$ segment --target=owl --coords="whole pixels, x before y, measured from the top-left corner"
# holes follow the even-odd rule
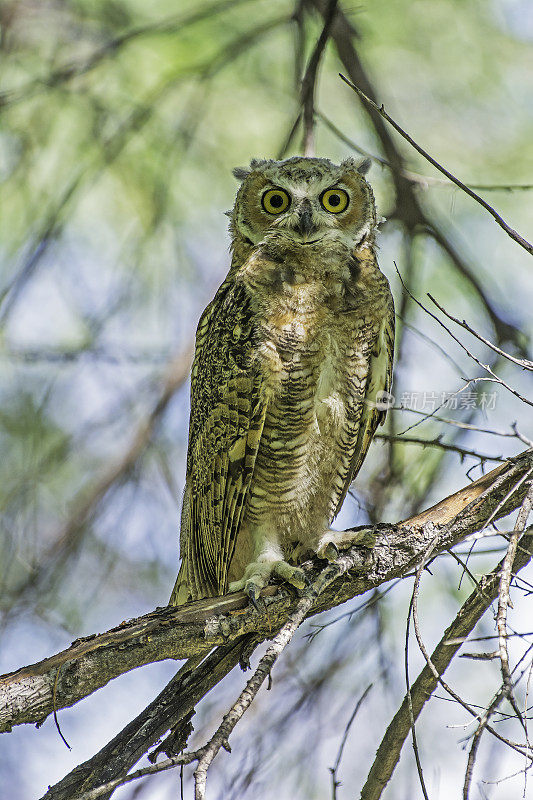
[[[358,533],[332,531],[331,526],[362,463],[376,429],[386,414],[382,397],[391,389],[394,333],[394,305],[388,282],[378,267],[375,244],[376,214],[372,190],[364,176],[370,164],[348,159],[337,165],[324,158],[293,157],[283,161],[253,160],[249,168],[233,171],[241,183],[230,218],[232,260],[228,275],[199,319],[192,375],[190,428],[180,538],[182,562],[170,602],[176,604],[244,589],[254,606],[261,590],[274,576],[302,590],[306,581],[299,563],[311,554],[332,560],[340,549],[358,541]]]

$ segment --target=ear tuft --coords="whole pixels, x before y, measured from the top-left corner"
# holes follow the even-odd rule
[[[255,158],[251,160],[250,164],[250,168],[253,170],[263,166],[269,162],[265,159],[257,159]]]
[[[250,174],[250,171],[245,168],[241,167],[235,167],[232,171],[233,176],[237,179],[237,180],[242,181]]]
[[[368,157],[361,160],[354,157],[350,157],[342,161],[341,168],[347,171],[352,171],[354,170],[360,174],[365,175],[371,167],[372,162],[371,158]]]
[[[372,162],[371,158],[365,158],[364,160],[360,162],[357,166],[357,170],[360,174],[364,176],[369,170],[371,168]]]

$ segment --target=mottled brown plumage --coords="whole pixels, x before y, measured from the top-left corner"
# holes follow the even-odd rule
[[[308,552],[331,555],[331,543],[346,547],[347,539],[329,529],[362,463],[377,426],[384,416],[380,394],[391,389],[394,333],[394,309],[390,289],[376,262],[374,239],[376,220],[372,191],[362,174],[366,168],[350,159],[337,166],[325,159],[293,158],[282,162],[253,160],[250,171],[235,171],[242,182],[231,217],[233,259],[229,274],[199,321],[192,377],[190,426],[186,484],[181,523],[181,567],[170,602],[177,603],[245,588],[253,601],[273,573],[301,588],[304,576],[295,564]]]

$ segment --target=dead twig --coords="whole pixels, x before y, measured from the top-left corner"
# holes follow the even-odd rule
[[[342,80],[355,91],[364,103],[389,123],[404,139],[439,171],[483,207],[504,231],[526,251],[533,255],[533,246],[508,224],[492,206],[440,164],[419,145],[393,120],[385,110],[383,105],[379,106],[365,94],[362,90],[343,75],[339,73]]]
[[[501,665],[502,678],[507,697],[518,718],[522,719],[521,713],[513,696],[507,644],[507,612],[510,599],[510,587],[512,576],[512,567],[515,557],[519,539],[527,524],[533,505],[533,485],[532,483],[519,511],[513,533],[510,538],[503,564],[501,574],[499,590],[498,608],[496,621],[498,634],[498,648]]]
[[[406,286],[395,263],[396,270],[399,276],[401,282],[405,289],[417,305],[438,323],[464,351],[473,361],[492,376],[490,380],[501,385],[523,402],[533,407],[533,402],[523,396],[495,374],[490,365],[482,363],[453,333],[443,322],[417,299],[409,290]]]
[[[470,450],[453,444],[440,441],[443,435],[440,435],[431,440],[414,437],[406,437],[401,435],[383,434],[377,433],[373,438],[385,441],[394,441],[399,443],[419,445],[423,447],[432,447],[444,450],[448,452],[454,452],[460,455],[462,460],[465,457],[472,457],[480,459],[482,461],[486,461],[505,462],[504,456],[493,456],[480,453],[474,450]]]
[[[477,720],[482,716],[461,699],[444,681],[442,676],[455,655],[461,646],[498,594],[501,563],[488,575],[484,576],[480,582],[482,590],[475,589],[463,605],[430,656],[421,639],[419,644],[426,660],[426,665],[412,685],[410,692],[413,716],[415,721],[430,698],[439,684]],[[411,721],[409,711],[409,701],[406,695],[383,737],[361,793],[360,800],[379,800],[398,763],[402,747],[411,729]],[[530,561],[533,551],[533,532],[528,531],[521,540],[523,551],[517,553],[513,567],[513,572],[518,572]],[[491,728],[492,735],[525,755],[530,755],[527,748],[508,741],[495,730]]]
[[[495,345],[477,332],[463,320],[461,321],[446,311],[442,305],[428,292],[428,296],[441,312],[451,320],[462,327],[495,352],[508,360],[525,369],[533,371],[533,362],[527,359],[519,359],[507,353]]]
[[[358,700],[352,713],[346,725],[337,754],[334,765],[330,769],[332,784],[332,800],[337,800],[337,789],[340,785],[337,775],[344,749],[350,729],[362,705],[373,686],[373,684],[369,684]]]

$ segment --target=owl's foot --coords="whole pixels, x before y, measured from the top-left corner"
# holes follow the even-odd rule
[[[316,552],[319,558],[334,561],[338,558],[340,550],[347,549],[352,546],[358,546],[370,549],[375,545],[376,536],[373,529],[365,529],[358,530],[336,531],[330,530],[326,531],[321,538]]]
[[[283,560],[278,561],[258,561],[248,564],[242,579],[229,583],[228,592],[234,592],[244,590],[253,605],[257,609],[261,589],[265,587],[272,576],[278,577],[294,586],[300,594],[310,582],[301,568],[292,566]]]

